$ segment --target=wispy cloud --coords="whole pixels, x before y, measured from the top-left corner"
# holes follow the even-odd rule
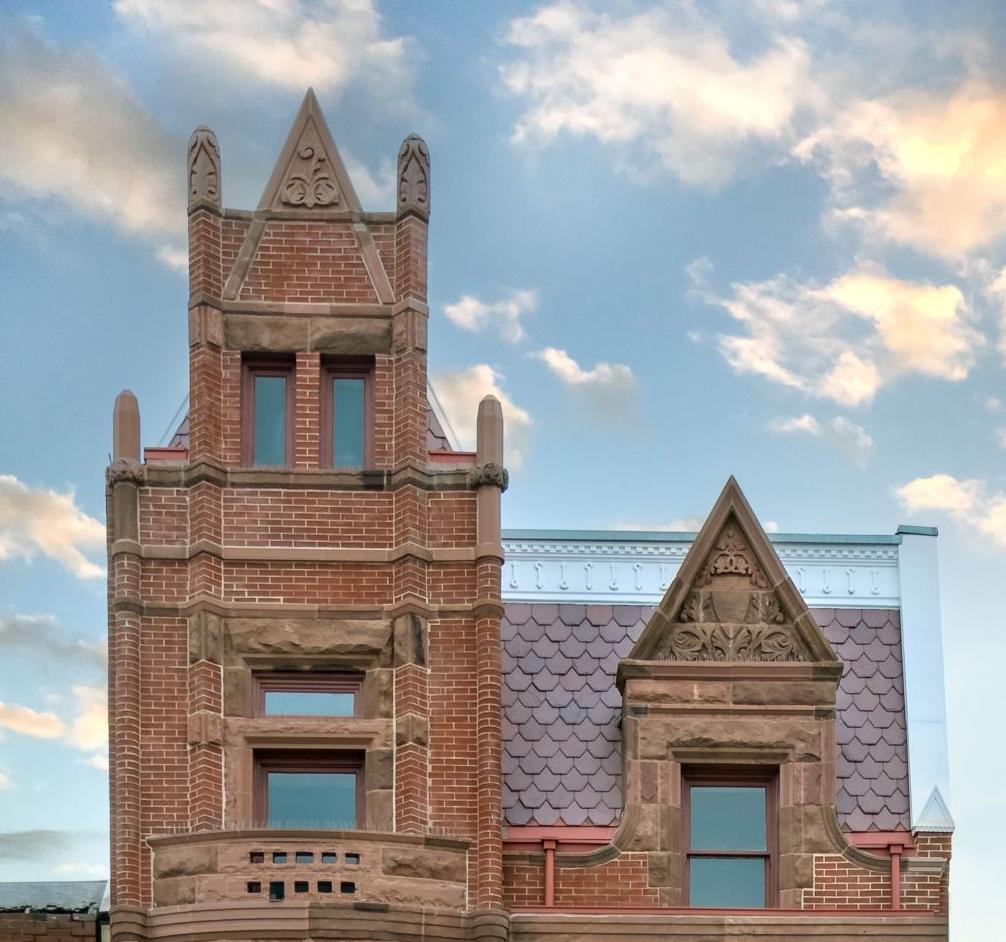
[[[10,776],[0,770],[0,791],[5,790],[9,790],[14,786]]]
[[[724,310],[745,330],[740,334],[719,334],[715,340],[720,351],[735,372],[754,374],[805,393],[853,407],[869,404],[882,387],[909,372],[957,382],[966,378],[985,339],[975,325],[975,316],[962,291],[956,285],[940,285],[894,278],[881,269],[861,266],[828,283],[799,282],[782,274],[763,281],[733,284],[729,295],[720,295],[709,286],[710,265],[701,258],[689,266],[693,296]]]
[[[18,650],[49,663],[72,664],[77,668],[85,665],[104,671],[107,665],[107,646],[105,640],[71,638],[60,626],[51,614],[15,614],[0,617],[0,652]]]
[[[798,416],[790,417],[779,417],[770,421],[767,425],[768,430],[776,434],[804,434],[821,439],[834,447],[848,458],[852,463],[861,468],[867,466],[873,445],[873,440],[863,427],[843,416],[836,416],[830,422],[822,423],[809,413]]]
[[[598,416],[604,418],[624,418],[631,406],[636,387],[635,378],[630,367],[624,364],[614,364],[599,362],[589,369],[585,369],[563,349],[546,348],[533,355],[544,363],[553,374],[567,386],[584,394],[595,409]]]
[[[30,560],[40,553],[57,561],[76,577],[83,579],[98,579],[104,576],[105,568],[85,556],[85,550],[93,553],[104,549],[106,538],[105,525],[77,508],[73,492],[61,493],[48,489],[30,487],[11,475],[0,475],[0,561],[18,557]]]
[[[0,702],[0,728],[35,738],[52,739],[61,737],[66,730],[66,725],[57,715],[51,712],[39,712],[24,706]]]
[[[950,97],[940,91],[907,89],[878,100],[863,100],[850,103],[796,146],[793,153],[802,160],[815,162],[831,184],[835,215],[864,225],[872,234],[944,257],[957,258],[984,245],[1006,233],[1006,175],[1001,171],[1006,159],[1006,93],[969,79]]]
[[[516,404],[502,388],[504,377],[487,364],[478,364],[469,368],[437,373],[433,378],[433,386],[450,423],[457,433],[463,445],[472,450],[475,446],[477,409],[479,401],[486,395],[494,395],[501,402],[505,432],[505,460],[509,468],[520,468],[529,449],[532,418],[527,411]]]
[[[701,7],[687,3],[656,4],[628,14],[597,12],[586,4],[563,0],[511,21],[506,39],[515,52],[501,70],[504,86],[526,106],[513,133],[516,141],[546,143],[562,133],[595,139],[613,149],[628,166],[660,165],[690,184],[715,185],[723,183],[741,166],[745,155],[765,144],[789,146],[797,113],[819,96],[806,45],[796,37],[779,34],[759,51],[739,56],[721,24],[701,15]]]
[[[72,848],[78,835],[61,830],[37,829],[20,831],[0,832],[0,859],[15,861],[29,861],[42,860]]]
[[[504,339],[513,343],[519,342],[525,336],[521,318],[537,309],[537,293],[532,290],[521,289],[512,291],[505,297],[497,301],[487,302],[473,295],[465,294],[458,301],[444,306],[444,313],[454,324],[464,329],[475,332],[491,327]]]
[[[897,496],[909,512],[930,511],[945,513],[961,525],[972,528],[984,534],[1001,546],[1006,547],[1006,493],[992,490],[982,481],[975,479],[960,479],[945,473],[914,479],[896,489]]]
[[[181,144],[173,139],[132,95],[124,82],[103,63],[85,51],[57,47],[13,20],[7,20],[0,48],[0,124],[4,129],[4,146],[0,150],[0,195],[7,200],[56,200],[82,215],[154,241],[166,253],[181,247],[185,226],[184,179]]]
[[[201,61],[211,63],[216,71],[229,71],[247,87],[268,85],[300,92],[310,85],[321,91],[338,92],[358,83],[380,99],[385,109],[411,100],[412,62],[416,53],[414,41],[385,33],[379,12],[370,0],[324,0],[314,3],[303,0],[216,0],[212,3],[179,3],[174,0],[116,0],[115,11],[124,22],[171,44],[179,54],[200,68]]]

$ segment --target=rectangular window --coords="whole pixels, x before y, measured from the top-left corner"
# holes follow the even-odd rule
[[[257,714],[261,716],[355,716],[361,679],[359,675],[298,672],[257,673],[255,680]]]
[[[292,463],[292,437],[294,402],[294,370],[292,365],[281,363],[245,363],[242,427],[243,437],[243,457],[246,464],[258,467],[283,467]]]
[[[357,753],[305,750],[256,753],[257,786],[256,791],[257,816],[267,827],[288,829],[315,828],[341,829],[357,827],[363,816],[363,756]]]
[[[322,384],[323,460],[330,467],[356,469],[368,467],[370,463],[371,395],[371,367],[367,362],[344,362],[339,364],[329,364],[324,367]]]
[[[717,908],[763,908],[774,905],[776,843],[775,774],[759,770],[715,771],[685,773],[684,846],[686,850],[686,897],[689,906]]]

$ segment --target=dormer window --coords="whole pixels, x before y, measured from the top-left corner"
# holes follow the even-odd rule
[[[342,469],[362,469],[371,464],[371,367],[367,361],[343,361],[326,364],[323,369],[322,384],[322,428],[323,462],[330,467]]]
[[[255,467],[283,467],[292,464],[292,439],[294,403],[294,364],[281,362],[250,362],[245,364],[244,379],[243,440],[244,462]]]

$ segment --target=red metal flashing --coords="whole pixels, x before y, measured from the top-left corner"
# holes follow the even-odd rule
[[[144,462],[177,461],[185,462],[188,458],[188,448],[180,446],[172,446],[156,447],[144,447]]]
[[[431,464],[451,464],[474,465],[476,458],[476,452],[456,452],[436,451],[434,452],[429,452],[429,460]]]

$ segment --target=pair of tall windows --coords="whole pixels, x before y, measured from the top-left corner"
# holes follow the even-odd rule
[[[359,751],[302,749],[298,750],[268,750],[257,752],[255,756],[257,817],[267,826],[273,828],[355,828],[362,822],[365,790],[363,769],[365,756]],[[307,717],[351,717],[356,716],[360,682],[359,677],[349,675],[276,672],[256,676],[256,712],[262,716]]]
[[[256,467],[283,467],[292,465],[295,412],[295,372],[292,364],[275,362],[245,364],[243,433],[245,462]],[[354,469],[367,467],[369,460],[369,408],[371,372],[365,366],[347,365],[323,367],[321,375],[321,424],[320,435],[323,463],[329,467]]]

